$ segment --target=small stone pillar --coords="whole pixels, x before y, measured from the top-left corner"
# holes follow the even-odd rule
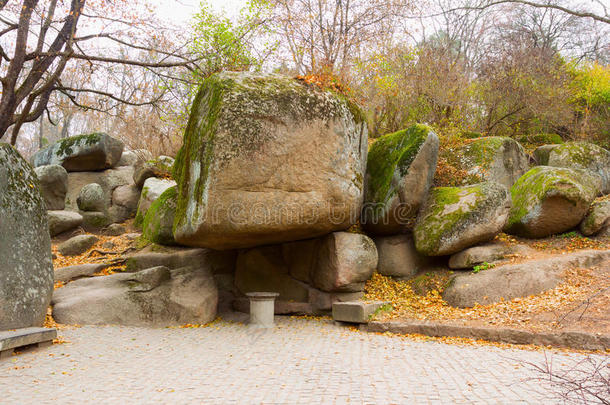
[[[250,301],[250,318],[249,325],[262,328],[270,328],[274,326],[274,302],[279,293],[267,292],[252,292],[246,294]]]

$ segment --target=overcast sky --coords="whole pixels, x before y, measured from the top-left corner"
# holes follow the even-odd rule
[[[158,5],[159,15],[167,18],[176,23],[186,22],[190,20],[190,18],[199,8],[200,0],[150,0],[151,3]],[[227,15],[236,15],[246,2],[245,0],[210,0],[208,1],[215,9],[226,11]]]

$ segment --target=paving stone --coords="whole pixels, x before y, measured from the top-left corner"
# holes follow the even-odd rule
[[[157,404],[310,404],[314,403],[385,404],[435,403],[500,404],[557,404],[565,402],[551,395],[549,382],[523,366],[523,362],[543,364],[547,356],[558,369],[585,358],[584,353],[549,353],[482,346],[461,346],[353,331],[335,325],[329,320],[308,320],[276,316],[276,328],[269,330],[251,330],[244,324],[222,321],[203,328],[143,328],[110,326],[69,328],[60,331],[60,337],[67,343],[54,345],[46,350],[27,352],[0,362],[0,402],[10,404],[80,404],[84,403]]]

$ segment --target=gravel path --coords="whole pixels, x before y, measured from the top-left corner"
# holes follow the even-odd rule
[[[284,404],[339,403],[401,404],[412,403],[480,403],[485,404],[550,403],[547,382],[530,380],[533,376],[520,361],[544,362],[544,353],[521,350],[509,350],[485,346],[461,346],[430,342],[419,342],[403,338],[357,332],[336,326],[329,321],[282,318],[274,330],[253,330],[241,324],[222,322],[206,328],[186,329],[151,329],[112,326],[75,328],[59,331],[60,336],[68,342],[26,352],[0,362],[0,404],[67,404],[100,403],[110,404],[153,403]],[[583,355],[554,355],[554,363],[571,362]]]

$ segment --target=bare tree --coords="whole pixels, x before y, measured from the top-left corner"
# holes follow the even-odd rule
[[[60,91],[74,103],[79,104],[77,95],[83,93],[94,94],[100,97],[135,106],[150,104],[156,100],[136,100],[131,93],[122,98],[111,91],[96,88],[99,82],[81,82],[76,85],[63,82],[62,77],[65,69],[81,60],[93,73],[103,66],[126,65],[158,72],[169,77],[168,69],[178,67],[195,70],[198,59],[187,53],[183,45],[167,50],[159,49],[149,39],[163,37],[163,30],[146,20],[136,20],[130,16],[129,3],[121,0],[71,0],[67,2],[55,0],[42,1],[38,0],[0,0],[0,82],[3,86],[0,101],[0,139],[15,144],[20,129],[23,124],[37,120],[45,112],[52,94]],[[147,52],[155,56],[146,61],[135,59],[132,52],[114,57],[109,49],[118,44],[135,52]],[[86,27],[85,35],[77,36],[78,27]],[[7,131],[13,126],[11,136]]]
[[[271,21],[276,31],[285,41],[287,51],[291,58],[297,73],[302,74],[327,70],[343,76],[347,71],[351,60],[358,55],[364,45],[379,41],[384,37],[391,36],[397,23],[410,7],[412,2],[405,0],[270,0],[275,15]]]

